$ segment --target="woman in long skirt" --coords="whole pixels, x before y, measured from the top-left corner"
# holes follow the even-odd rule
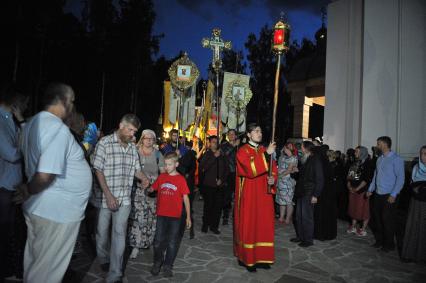
[[[349,199],[348,214],[352,219],[351,225],[347,228],[347,233],[354,233],[360,236],[366,236],[367,234],[366,230],[370,217],[370,211],[369,200],[365,195],[374,174],[374,167],[372,165],[368,155],[368,148],[360,146],[355,149],[355,155],[357,159],[353,166],[350,167],[347,178],[347,187],[349,191]],[[357,222],[362,220],[362,226],[357,228]]]
[[[132,208],[129,220],[130,229],[129,232],[129,245],[133,248],[131,253],[130,258],[137,258],[140,249],[146,249],[150,247],[154,240],[156,224],[156,204],[157,200],[155,195],[151,193],[147,193],[149,190],[142,190],[136,187],[135,186],[132,196]],[[139,158],[142,170],[149,179],[151,184],[156,180],[160,172],[164,172],[164,159],[161,153],[156,149],[154,147],[156,136],[152,130],[144,130],[140,139],[137,145],[138,148]]]
[[[412,197],[410,201],[407,223],[404,238],[403,246],[401,254],[401,259],[405,261],[426,262],[426,144],[420,150],[419,162],[414,166],[412,174],[412,184],[409,186],[412,191]]]

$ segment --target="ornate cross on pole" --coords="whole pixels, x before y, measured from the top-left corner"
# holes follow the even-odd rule
[[[222,67],[222,63],[220,53],[221,52],[225,49],[231,49],[232,47],[231,42],[229,41],[225,41],[220,37],[221,33],[221,29],[215,28],[212,32],[212,36],[209,40],[209,38],[203,38],[202,41],[202,46],[205,48],[211,48],[213,51],[212,65],[216,72],[217,74],[221,67]]]
[[[210,39],[206,38],[203,38],[201,43],[204,48],[211,48],[213,51],[212,66],[215,71],[216,75],[216,109],[217,129],[217,133],[218,143],[221,139],[220,132],[220,111],[219,88],[219,80],[220,70],[222,66],[222,62],[220,54],[224,49],[232,49],[231,41],[224,41],[220,36],[222,30],[215,28],[212,32],[212,36]],[[217,160],[217,177],[217,181],[219,178],[219,163]]]

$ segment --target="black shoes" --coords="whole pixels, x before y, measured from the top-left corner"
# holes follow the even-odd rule
[[[395,250],[395,248],[393,247],[389,248],[387,247],[383,247],[379,250],[382,252],[387,253]]]
[[[172,268],[166,267],[163,269],[163,276],[167,278],[173,277],[173,273],[171,269]]]
[[[313,243],[309,242],[300,242],[298,245],[301,247],[306,248],[313,245]]]
[[[217,235],[221,234],[221,232],[217,229],[210,229],[210,231]]]
[[[266,263],[259,263],[249,266],[245,265],[242,261],[238,260],[239,267],[240,266],[245,267],[247,271],[253,273],[253,272],[257,272],[257,268],[266,269],[266,270],[271,269],[271,268],[270,264]]]
[[[110,263],[104,263],[100,265],[102,271],[106,272],[110,271],[109,270]]]
[[[154,264],[151,269],[150,272],[153,276],[157,276],[159,274],[161,267],[162,266],[156,265]]]
[[[256,266],[256,268],[264,269],[268,270],[271,269],[271,265],[267,263],[258,263],[254,266]]]
[[[290,242],[297,243],[301,242],[301,240],[300,239],[296,237],[297,238],[292,238],[291,237]]]
[[[206,233],[208,232],[208,226],[206,225],[202,225],[201,232]]]

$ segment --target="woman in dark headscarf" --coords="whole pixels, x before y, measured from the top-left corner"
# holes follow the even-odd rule
[[[412,174],[412,182],[409,189],[412,191],[412,196],[410,203],[405,233],[403,246],[401,254],[401,259],[404,261],[426,262],[426,144],[421,149],[418,163],[414,166]]]
[[[356,162],[349,168],[347,179],[347,186],[349,193],[349,200],[348,213],[352,220],[351,224],[347,230],[347,233],[354,233],[360,236],[367,236],[366,228],[368,224],[370,216],[369,200],[365,195],[365,194],[372,179],[374,172],[368,153],[368,149],[362,146],[358,146],[355,151]],[[362,220],[362,226],[357,229],[357,222]]]

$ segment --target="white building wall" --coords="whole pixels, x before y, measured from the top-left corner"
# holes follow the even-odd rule
[[[394,143],[393,148],[407,159],[418,154],[418,148],[426,142],[426,0],[340,0],[330,4],[328,11],[328,27],[326,81],[326,101],[324,125],[324,140],[333,148],[343,150],[360,144],[370,147],[374,145],[377,137],[383,135],[389,135]]]

